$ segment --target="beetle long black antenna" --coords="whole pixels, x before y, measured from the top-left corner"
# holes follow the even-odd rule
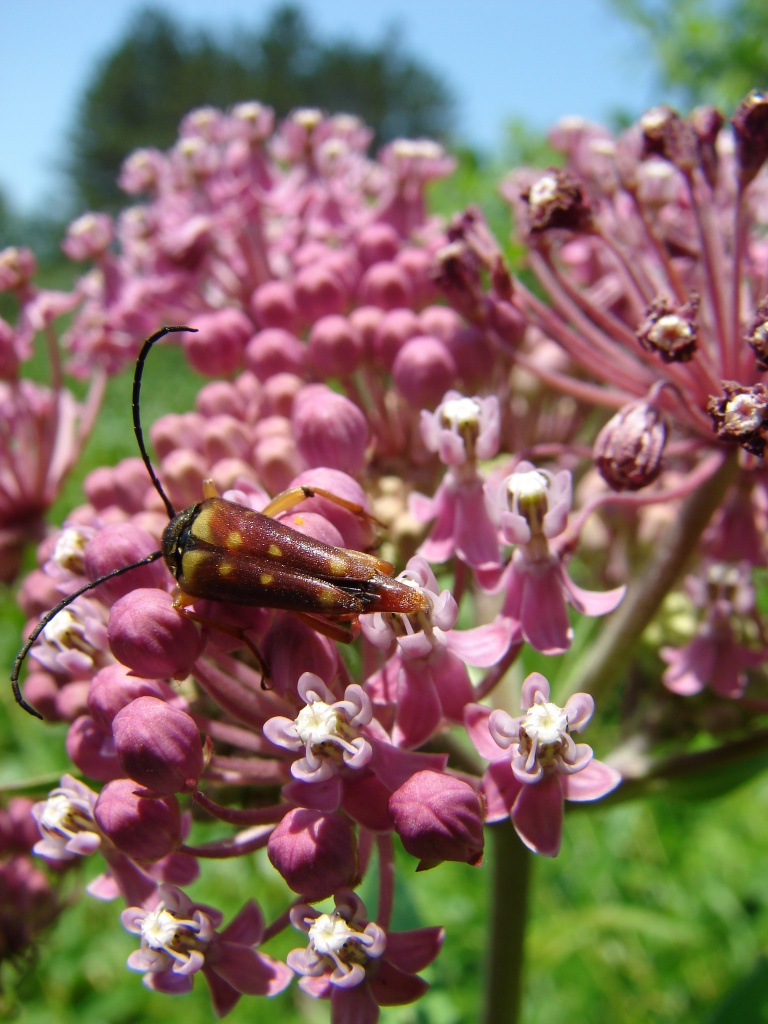
[[[33,645],[50,621],[64,609],[85,593],[93,589],[105,581],[123,574],[129,571],[156,561],[162,557],[162,551],[155,551],[141,560],[114,570],[90,582],[66,597],[47,613],[35,627],[26,641],[16,656],[10,678],[16,701],[26,712],[42,720],[43,716],[39,712],[24,700],[21,693],[18,680],[23,663]]]
[[[176,513],[155,472],[145,446],[140,418],[140,394],[144,363],[152,346],[159,340],[171,333],[184,332],[197,333],[197,329],[186,326],[165,326],[150,337],[144,342],[136,363],[134,377],[132,395],[132,411],[134,430],[140,453],[153,485],[162,499],[166,509],[169,519],[173,519]]]

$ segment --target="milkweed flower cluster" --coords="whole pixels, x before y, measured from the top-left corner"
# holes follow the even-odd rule
[[[158,476],[176,509],[197,505],[204,480],[245,510],[262,510],[277,492],[306,487],[314,496],[283,504],[276,518],[310,539],[363,553],[381,543],[415,609],[335,617],[319,602],[310,614],[291,612],[291,559],[286,553],[287,597],[271,607],[196,598],[191,617],[174,606],[174,580],[160,559],[97,586],[48,623],[32,651],[24,696],[48,718],[68,722],[67,754],[91,784],[69,778],[33,811],[42,835],[36,852],[55,863],[100,856],[106,868],[88,889],[100,899],[124,899],[123,923],[141,942],[128,963],[158,992],[184,992],[201,973],[221,1014],[243,995],[275,995],[297,975],[304,993],[330,1001],[333,1021],[375,1022],[382,1006],[417,1000],[444,937],[438,925],[403,933],[392,930],[395,839],[422,871],[447,860],[481,864],[486,826],[509,819],[528,850],[552,857],[562,848],[564,802],[598,800],[619,785],[619,773],[573,737],[592,718],[596,701],[584,691],[553,700],[544,674],[520,672],[522,715],[506,711],[500,685],[531,649],[552,659],[573,649],[574,622],[623,613],[635,640],[649,622],[636,608],[658,607],[699,540],[685,644],[664,643],[654,686],[739,699],[767,654],[749,573],[764,562],[766,400],[763,395],[766,250],[763,241],[762,98],[749,97],[728,132],[712,110],[684,120],[665,108],[653,112],[617,141],[591,125],[562,125],[552,138],[565,155],[565,168],[517,172],[503,185],[549,304],[514,278],[480,212],[471,208],[445,224],[427,214],[425,190],[453,167],[443,148],[428,140],[397,140],[372,159],[369,132],[357,119],[300,109],[275,128],[272,112],[256,103],[190,113],[172,150],[135,152],[125,163],[120,184],[138,201],[115,221],[90,213],[71,226],[65,251],[92,264],[78,285],[64,342],[72,372],[108,374],[135,360],[139,341],[161,322],[189,323],[198,333],[177,336],[192,367],[209,377],[190,412],[164,416],[151,427]],[[24,580],[19,599],[31,623],[84,583],[156,552],[168,520],[140,459],[91,472],[83,505],[39,547],[39,567]],[[223,930],[221,912],[184,894],[206,858],[250,856],[261,849],[287,885],[293,909],[268,927],[252,897]],[[688,525],[692,493],[723,482],[685,543],[665,544],[670,508]],[[281,963],[260,947],[291,922],[306,942]],[[650,600],[636,553],[646,548],[670,550]],[[233,833],[207,842],[190,831],[190,806]],[[354,890],[376,868],[379,906],[367,908]],[[345,659],[338,640],[354,640],[360,657]],[[457,756],[463,731],[479,757]],[[237,559],[227,547],[226,572],[237,575]]]

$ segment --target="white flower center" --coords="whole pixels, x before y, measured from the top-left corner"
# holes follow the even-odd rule
[[[531,207],[541,207],[550,204],[557,196],[559,191],[557,178],[553,175],[544,175],[531,186],[528,197]]]
[[[481,409],[479,403],[473,398],[463,397],[447,401],[440,406],[440,417],[442,424],[459,432],[469,427],[478,427]]]
[[[160,905],[157,909],[147,914],[141,924],[141,937],[151,948],[164,950],[172,945],[177,934],[178,921],[171,912]]]
[[[741,433],[760,428],[763,418],[762,410],[755,401],[752,395],[748,394],[734,396],[727,404],[725,411],[725,425],[728,430]]]
[[[351,929],[345,920],[339,915],[335,913],[330,915],[322,913],[311,925],[308,932],[309,938],[315,950],[319,955],[328,956],[338,955],[350,939],[359,940],[361,934]]]
[[[537,741],[539,745],[553,745],[559,743],[563,735],[567,734],[568,726],[568,719],[566,711],[554,703],[547,702],[540,704],[535,704],[529,709],[522,721],[522,729],[530,740]]]
[[[343,738],[343,724],[340,713],[333,706],[321,701],[314,701],[303,708],[299,713],[296,719],[296,727],[298,735],[302,743],[312,746],[318,746],[330,741],[336,741]]]
[[[57,565],[72,572],[78,573],[82,572],[84,565],[83,553],[88,539],[80,531],[74,528],[67,528],[58,536],[53,555],[53,559]]]
[[[43,829],[55,832],[69,832],[71,819],[76,809],[69,799],[63,793],[50,796],[46,801],[44,809],[40,818],[40,824]]]

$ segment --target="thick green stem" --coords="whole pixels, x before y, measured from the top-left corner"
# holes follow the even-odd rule
[[[711,477],[684,500],[674,521],[660,541],[656,553],[637,580],[631,585],[622,603],[600,632],[598,639],[576,666],[568,681],[568,691],[575,692],[584,690],[597,697],[620,676],[632,656],[636,642],[659,609],[661,603],[680,575],[736,472],[737,464],[735,456],[729,455]]]
[[[487,831],[492,841],[492,881],[489,912],[490,922],[489,948],[486,962],[484,1024],[515,1024],[520,1019],[523,975],[524,940],[527,921],[528,895],[533,857],[517,836],[509,819],[490,827]]]

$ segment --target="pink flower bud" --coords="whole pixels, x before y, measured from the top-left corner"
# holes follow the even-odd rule
[[[272,280],[262,284],[254,291],[250,301],[251,309],[260,328],[281,328],[291,332],[295,329],[297,322],[297,313],[293,287],[286,281]]]
[[[353,474],[362,469],[368,438],[368,428],[365,416],[353,402],[322,384],[307,385],[297,394],[294,404],[292,422],[298,450],[310,466],[325,466]]]
[[[211,376],[227,376],[240,369],[243,363],[243,354],[247,341],[253,334],[254,326],[249,317],[241,311],[233,308],[227,308],[212,312],[196,314],[193,325],[199,333],[193,334],[186,333],[182,337],[182,344],[190,364],[199,372]]]
[[[244,424],[230,415],[222,414],[213,416],[206,420],[203,429],[202,445],[204,457],[210,465],[225,459],[236,459],[247,460],[250,453],[251,439],[250,432]]]
[[[290,481],[303,466],[304,461],[298,451],[294,439],[280,434],[274,434],[258,441],[253,452],[253,465],[259,480],[270,493],[277,494],[286,489]]]
[[[404,847],[409,854],[420,859],[419,869],[426,869],[443,860],[454,860],[476,865],[481,861],[484,843],[482,806],[475,790],[467,783],[451,776],[432,771],[419,771],[393,793],[389,802],[389,809]]]
[[[90,716],[84,715],[74,721],[68,731],[66,741],[66,750],[69,757],[79,770],[90,778],[102,781],[108,781],[118,778],[123,774],[116,757],[110,736],[99,728]]]
[[[84,483],[85,494],[93,507],[99,511],[115,506],[130,514],[141,511],[144,507],[144,497],[150,484],[144,464],[140,458],[133,457],[122,460],[114,467],[99,467],[88,474]]]
[[[381,315],[380,320],[373,337],[372,352],[377,361],[387,369],[391,369],[398,352],[409,339],[423,333],[420,324],[419,316],[409,308],[391,310]]]
[[[142,696],[134,700],[117,713],[112,724],[116,755],[126,775],[155,794],[163,796],[195,790],[205,766],[204,752],[197,726],[188,714],[153,696]]]
[[[423,335],[412,338],[406,342],[397,355],[392,366],[392,373],[396,386],[408,403],[417,408],[433,408],[438,404],[445,393],[454,384],[457,373],[455,361],[444,343],[438,339]]]
[[[87,544],[84,553],[86,575],[93,580],[123,566],[139,561],[158,549],[158,545],[149,534],[131,523],[108,525],[96,534]],[[98,596],[106,603],[112,603],[138,587],[154,588],[163,587],[168,579],[168,573],[161,560],[139,567],[126,574],[99,584]]]
[[[414,297],[414,304],[418,309],[435,300],[437,293],[437,289],[431,274],[433,262],[433,257],[429,250],[412,246],[406,246],[399,251],[395,258],[395,262],[407,275]]]
[[[374,351],[374,337],[382,319],[386,314],[382,309],[372,306],[358,306],[349,313],[349,320],[361,339],[366,357],[371,358]]]
[[[245,350],[245,359],[247,367],[262,382],[279,373],[290,373],[302,376],[305,359],[304,346],[294,334],[282,328],[270,327],[257,332],[249,341]]]
[[[107,783],[101,791],[93,810],[93,815],[100,829],[122,853],[139,862],[152,862],[160,859],[173,851],[182,842],[180,809],[175,796],[158,799],[137,795],[136,784],[132,779],[117,779]]]
[[[150,430],[150,436],[158,458],[162,460],[177,450],[183,448],[197,448],[204,426],[204,417],[194,411],[182,414],[168,414],[155,421]]]
[[[247,401],[245,395],[234,385],[227,381],[212,381],[202,387],[198,393],[195,404],[198,413],[206,419],[224,414],[234,417],[239,420],[245,420],[247,416]]]
[[[91,682],[87,702],[89,714],[106,736],[112,734],[112,720],[120,710],[139,697],[150,696],[166,700],[178,700],[172,688],[162,680],[141,678],[132,675],[125,666],[115,663],[106,666],[98,671]]]
[[[308,341],[308,355],[310,363],[319,374],[325,377],[347,376],[356,370],[364,355],[362,338],[348,318],[338,315],[329,315],[318,320],[311,328]]]
[[[640,490],[657,479],[662,469],[667,432],[666,422],[660,412],[652,403],[645,401],[636,401],[625,406],[606,423],[595,440],[593,455],[600,474],[613,490]]]
[[[110,611],[108,634],[110,646],[116,658],[138,675],[147,678],[182,678],[188,674],[203,649],[203,642],[193,622],[173,607],[171,596],[162,590],[141,588],[133,591],[117,601]]]
[[[411,306],[413,302],[413,290],[406,272],[397,264],[393,262],[381,262],[369,267],[364,274],[360,283],[360,298],[363,303],[386,309],[392,309]]]
[[[354,886],[358,873],[357,849],[354,831],[347,819],[335,814],[327,814],[304,808],[297,808],[288,812],[271,834],[267,848],[270,861],[291,889],[311,901],[325,899],[341,888]]]
[[[397,232],[391,225],[383,223],[373,223],[367,225],[361,230],[356,239],[358,255],[361,262],[366,268],[376,263],[393,260],[400,249],[400,238]]]
[[[279,373],[269,378],[263,385],[263,415],[267,417],[275,415],[289,418],[291,413],[295,396],[300,389],[305,384],[300,376],[290,373]]]
[[[298,313],[305,322],[310,323],[323,316],[342,312],[347,302],[347,290],[343,282],[335,271],[324,265],[323,261],[317,261],[299,270],[295,280],[295,296]]]

